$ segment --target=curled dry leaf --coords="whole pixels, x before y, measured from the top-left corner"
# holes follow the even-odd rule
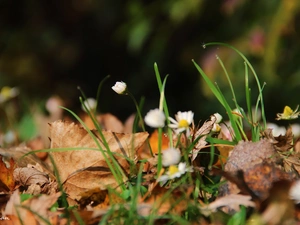
[[[192,161],[194,161],[198,154],[201,149],[207,144],[206,140],[207,134],[209,134],[211,131],[215,122],[216,122],[216,117],[212,115],[211,119],[206,121],[197,131],[195,129],[192,133],[193,137],[193,141],[197,139],[198,139],[197,143],[196,143],[192,152]]]
[[[14,175],[13,173],[16,182],[17,182],[22,186],[29,186],[33,184],[37,184],[41,186],[50,183],[48,174],[45,173],[38,170],[34,168],[25,167],[23,168],[16,168],[14,171]]]
[[[53,177],[52,173],[47,164],[45,163],[41,160],[34,154],[28,154],[28,153],[32,152],[32,150],[26,146],[20,145],[20,146],[9,148],[8,149],[0,148],[0,155],[2,155],[9,158],[10,156],[14,160],[17,167],[27,167],[28,164],[36,165],[38,163],[43,169],[43,171],[46,171],[49,175]],[[28,155],[24,156],[26,154]]]
[[[61,121],[56,121],[50,124],[51,149],[62,148],[82,148],[82,150],[55,151],[51,152],[54,161],[59,173],[60,178],[70,198],[74,200],[79,198],[81,193],[90,189],[97,188],[105,190],[107,186],[116,187],[117,183],[109,169],[102,152],[98,149],[98,145],[87,131],[82,127],[74,123]],[[148,132],[144,132],[133,134],[123,134],[106,131],[101,131],[104,137],[109,146],[111,152],[114,153],[115,158],[126,173],[129,169],[129,164],[125,157],[130,157],[133,161],[136,157],[136,152],[144,143],[148,136]],[[95,130],[93,133],[102,149],[106,150],[106,149],[100,136]]]
[[[250,190],[260,199],[264,199],[268,196],[269,192],[268,192],[274,182],[283,179],[289,180],[293,179],[293,174],[286,173],[283,169],[279,168],[282,164],[282,159],[281,155],[277,152],[272,143],[267,139],[263,139],[258,142],[247,142],[243,141],[239,142],[239,144],[235,146],[230,155],[225,166],[225,172],[229,172],[234,173],[239,170],[244,172],[244,179],[245,183]],[[232,194],[239,193],[239,190],[233,182],[228,182],[220,187],[220,195]]]
[[[293,174],[287,173],[273,164],[265,163],[261,163],[247,169],[243,173],[237,173],[241,171],[236,172],[222,172],[222,174],[229,182],[221,186],[219,190],[221,195],[234,194],[241,193],[251,195],[252,199],[256,201],[256,202],[260,202],[265,199],[269,196],[269,191],[275,181],[276,182],[282,180],[294,180]]]
[[[50,180],[48,174],[29,166],[30,167],[16,168],[14,171],[14,178],[16,182],[16,184],[25,188],[26,189],[25,193],[31,194],[35,195],[43,193],[47,193],[47,194],[55,192],[56,188],[56,183]]]

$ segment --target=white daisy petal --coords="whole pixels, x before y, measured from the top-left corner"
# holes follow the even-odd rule
[[[165,119],[166,119],[164,114],[163,111],[162,111],[157,108],[157,109],[150,110],[146,115],[144,119],[145,123],[149,126],[154,128],[158,128],[166,126],[165,125]]]

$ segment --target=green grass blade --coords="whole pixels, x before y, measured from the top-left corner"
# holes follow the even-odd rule
[[[192,61],[198,71],[209,87],[210,89],[222,105],[225,107],[225,105],[223,101],[223,98],[222,98],[220,93],[218,89],[217,89],[215,85],[208,77],[205,73],[200,67],[193,59]]]
[[[205,46],[214,45],[219,45],[227,47],[233,50],[241,56],[250,69],[253,74],[254,77],[256,81],[259,92],[259,93],[263,93],[262,92],[262,87],[260,83],[259,79],[253,67],[249,61],[239,50],[228,44],[223,43],[219,42],[209,42],[211,43],[206,43]],[[263,127],[266,128],[266,118],[265,114],[264,105],[263,96],[260,94],[259,97],[260,98],[261,110],[263,123]]]

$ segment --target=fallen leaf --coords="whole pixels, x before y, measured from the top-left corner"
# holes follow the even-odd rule
[[[209,205],[200,207],[201,213],[206,216],[208,216],[213,212],[215,212],[220,208],[225,206],[232,210],[233,210],[236,212],[238,212],[240,208],[240,204],[241,205],[248,207],[252,207],[255,208],[256,206],[255,201],[254,203],[251,199],[251,196],[247,195],[231,194],[230,195],[224,196],[217,199],[211,203]]]
[[[26,146],[22,145],[21,145],[19,146],[18,146],[6,149],[2,148],[0,148],[0,155],[4,155],[7,157],[12,157],[15,162],[17,167],[27,167],[28,164],[30,164],[34,165],[38,163],[43,169],[45,171],[52,176],[52,172],[47,164],[45,163],[41,160],[34,154],[27,154],[33,151],[32,150]]]
[[[33,184],[38,184],[41,186],[50,183],[48,174],[42,172],[34,168],[31,168],[26,167],[22,168],[16,168],[14,171],[14,177],[17,183],[18,181],[20,185],[25,186],[29,186]]]
[[[280,135],[277,137],[275,137],[275,140],[278,142],[274,144],[276,150],[280,151],[285,152],[289,150],[293,147],[293,136],[292,129],[290,126],[287,130],[285,135]]]
[[[15,167],[15,163],[13,159],[14,158],[3,156],[5,155],[0,155],[0,192],[8,192],[13,190],[15,185],[15,181],[13,176],[13,172]]]
[[[75,200],[80,198],[80,193],[95,188],[99,188],[103,190],[107,189],[107,186],[116,187],[117,183],[109,168],[101,151],[99,150],[87,150],[86,148],[94,149],[98,149],[98,146],[89,133],[82,127],[70,122],[56,121],[50,124],[50,130],[51,148],[66,148],[81,147],[86,149],[83,150],[54,151],[50,153],[52,156],[59,173],[60,178],[70,198]],[[102,131],[104,137],[109,146],[111,152],[114,153],[115,158],[126,173],[129,169],[129,162],[123,157],[125,156],[135,160],[136,158],[136,152],[144,143],[148,136],[148,132],[144,132],[133,134],[122,134],[106,131]],[[97,132],[93,131],[102,149],[105,149],[103,141]]]
[[[20,198],[20,194],[17,189],[12,195],[6,206],[5,210],[2,215],[14,220],[15,224],[30,224],[34,225],[43,224],[48,224],[40,218],[40,216],[44,218],[50,219],[51,212],[49,210],[52,205],[57,202],[58,198],[61,194],[60,192],[50,195],[43,195],[34,197],[27,200],[21,203]]]
[[[191,160],[194,161],[198,154],[201,149],[207,144],[206,140],[207,134],[209,134],[211,131],[215,122],[216,122],[216,118],[217,117],[213,116],[208,121],[204,122],[204,123],[196,132],[195,128],[192,132],[192,141],[198,140],[195,145],[193,150],[192,151],[192,156]]]
[[[168,149],[169,147],[169,139],[166,134],[162,134],[161,137],[159,137],[158,133],[158,130],[154,130],[152,134],[150,136],[149,141],[152,151],[153,154],[158,154],[158,142],[159,138],[161,139],[161,149],[162,151]]]
[[[268,197],[270,188],[271,188],[274,182],[281,180],[293,180],[294,178],[293,174],[287,173],[281,169],[280,169],[273,164],[267,163],[260,163],[246,169],[232,172],[220,171],[220,174],[226,178],[229,182],[221,186],[219,190],[221,196],[231,194],[236,194],[240,193],[250,195],[255,202],[260,202]]]

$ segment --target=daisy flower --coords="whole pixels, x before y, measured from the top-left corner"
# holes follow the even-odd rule
[[[165,123],[165,118],[166,120],[164,113],[160,109],[156,108],[157,109],[153,109],[148,112],[145,117],[144,120],[147,125],[154,128],[164,127]]]
[[[298,105],[295,110],[292,110],[289,106],[285,106],[284,109],[283,113],[277,113],[277,117],[276,120],[288,120],[297,119],[299,117],[300,113],[300,111],[298,111],[299,105]]]
[[[87,98],[83,103],[81,107],[83,111],[84,111],[86,112],[85,106],[89,111],[93,111],[96,110],[97,102],[94,98]]]
[[[193,172],[193,168],[192,167],[188,167],[187,168],[186,163],[182,162],[177,165],[179,166],[175,165],[171,165],[169,168],[168,172],[164,175],[160,176],[157,180],[158,182],[162,182],[164,184],[169,180],[180,177],[187,172]]]
[[[186,131],[188,137],[189,135],[189,127],[192,122],[193,122],[193,118],[194,114],[192,111],[184,112],[179,111],[175,116],[176,120],[170,117],[169,118],[172,124],[169,124],[169,127],[175,130],[176,133],[178,134],[184,131]]]
[[[114,86],[112,86],[112,89],[118,94],[125,94],[125,92],[127,88],[127,84],[125,82],[121,81],[122,82],[116,82]]]
[[[169,148],[165,150],[162,153],[162,165],[165,167],[169,167],[167,166],[178,164],[181,158],[181,155],[179,150],[174,148]]]

